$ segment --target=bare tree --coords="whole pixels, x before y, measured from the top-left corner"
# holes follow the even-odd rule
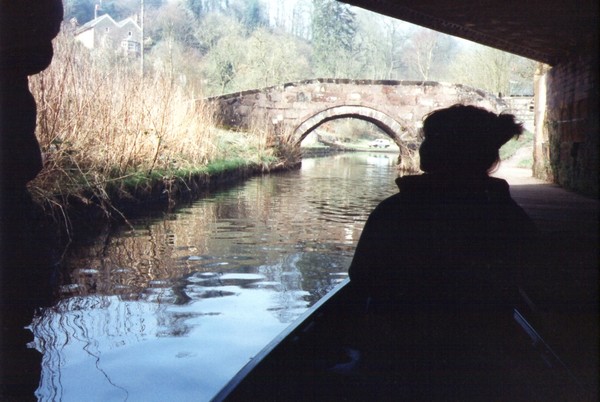
[[[451,68],[454,81],[468,85],[497,94],[509,95],[515,92],[530,92],[529,88],[532,86],[535,63],[531,60],[495,49],[479,45],[472,44],[465,47],[455,60]]]
[[[216,47],[221,39],[230,35],[233,35],[241,37],[243,36],[243,28],[241,24],[232,17],[218,13],[209,13],[201,20],[197,24],[194,30],[194,35],[198,43],[201,50],[204,54],[210,51]]]
[[[264,29],[261,29],[254,32],[247,42],[246,49],[248,70],[249,76],[254,76],[256,84],[250,84],[250,87],[275,85],[280,83],[287,82],[307,77],[311,74],[308,51],[307,47],[303,45],[291,35],[273,34]]]
[[[431,70],[438,57],[438,51],[442,34],[438,32],[427,29],[419,29],[418,31],[411,35],[406,50],[406,55],[410,70],[420,79],[424,81],[429,80]]]
[[[403,60],[402,55],[407,38],[406,34],[402,28],[399,21],[391,19],[383,19],[382,24],[384,32],[384,37],[381,41],[384,61],[385,65],[385,76],[382,78],[391,79],[399,79],[406,66]]]

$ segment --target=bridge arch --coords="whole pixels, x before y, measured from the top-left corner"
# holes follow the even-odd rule
[[[269,127],[280,133],[292,133],[297,144],[319,125],[327,121],[347,117],[356,118],[370,122],[381,128],[398,146],[417,141],[417,132],[422,122],[422,118],[433,110],[459,103],[477,105],[496,112],[507,110],[508,106],[504,100],[483,91],[459,84],[442,83],[427,81],[356,80],[342,79],[312,79],[213,97],[206,100],[212,105],[221,125],[227,128],[247,129],[257,123],[261,124],[268,123]]]
[[[411,130],[411,126],[405,122],[400,122],[387,114],[367,106],[344,105],[335,106],[322,110],[311,115],[295,128],[293,136],[297,145],[301,143],[303,139],[318,127],[328,121],[343,118],[354,118],[367,121],[374,124],[384,132],[400,147],[402,143],[408,140],[408,131]]]

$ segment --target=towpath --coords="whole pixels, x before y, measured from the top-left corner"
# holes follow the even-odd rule
[[[546,340],[565,361],[576,375],[588,385],[588,389],[597,397],[599,360],[598,348],[599,330],[599,284],[598,217],[599,201],[566,190],[558,186],[531,177],[531,170],[516,168],[509,163],[497,171],[494,176],[503,178],[509,182],[512,196],[537,224],[542,239],[538,245],[538,260],[534,267],[523,268],[522,287],[533,304],[536,323]]]

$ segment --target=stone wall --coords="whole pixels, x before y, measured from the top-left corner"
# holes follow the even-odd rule
[[[300,140],[309,132],[324,121],[345,117],[361,118],[372,122],[380,127],[397,143],[410,139],[415,136],[424,115],[436,109],[449,106],[456,103],[474,104],[499,113],[508,107],[504,101],[489,93],[461,85],[431,82],[368,80],[316,79],[215,97],[208,99],[218,105],[218,113],[224,126],[246,128],[257,122],[263,126],[269,124],[280,128],[285,127],[294,131]]]
[[[565,188],[597,197],[598,193],[599,126],[598,115],[599,111],[598,96],[598,56],[596,51],[588,54],[574,57],[553,67],[546,75],[546,114],[543,128],[547,131],[547,144],[543,144],[542,148],[547,148],[547,155],[554,181]]]
[[[535,129],[534,116],[534,96],[513,96],[511,97],[503,97],[502,100],[506,103],[507,107],[504,112],[513,114],[521,122],[522,122],[525,129],[533,133]]]

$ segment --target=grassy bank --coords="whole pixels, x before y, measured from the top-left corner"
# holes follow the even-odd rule
[[[67,31],[54,40],[55,55],[51,66],[44,72],[31,78],[31,88],[38,105],[37,135],[44,160],[43,170],[29,186],[32,197],[50,213],[65,218],[71,209],[95,209],[108,218],[122,215],[122,210],[152,202],[174,204],[181,195],[193,193],[215,181],[283,167],[288,164],[287,153],[268,145],[275,143],[285,147],[285,142],[273,140],[268,133],[258,127],[248,132],[231,132],[217,128],[215,116],[210,107],[201,101],[202,95],[185,86],[185,77],[173,75],[171,69],[150,65],[142,78],[139,68],[139,60],[117,56],[99,50],[92,52],[84,48]]]
[[[506,161],[515,165],[515,167],[524,168],[531,168],[533,164],[533,153],[532,149],[533,145],[533,133],[526,131],[517,139],[513,139],[506,143],[500,150],[500,158],[502,161]]]

